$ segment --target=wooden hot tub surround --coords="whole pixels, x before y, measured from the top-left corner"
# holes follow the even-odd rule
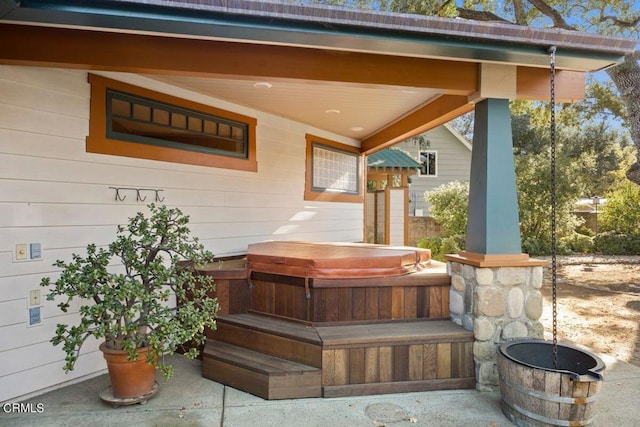
[[[225,272],[225,267],[206,269],[216,280],[222,311],[216,331],[208,331],[208,340],[203,355],[203,376],[268,399],[307,397],[327,397],[475,387],[473,352],[473,333],[465,330],[449,320],[449,294],[450,278],[443,263],[431,261],[429,251],[412,248],[392,248],[373,245],[341,244],[313,244],[298,242],[268,242],[249,249],[244,271],[240,260],[229,266],[235,273]],[[364,266],[387,272],[380,277]],[[283,256],[288,249],[293,256]]]

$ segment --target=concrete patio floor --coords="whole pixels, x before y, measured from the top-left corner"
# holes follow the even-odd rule
[[[110,385],[106,374],[52,391],[24,401],[23,403],[41,404],[42,412],[18,413],[7,411],[4,404],[0,414],[0,426],[145,426],[180,426],[263,427],[316,426],[320,427],[393,426],[472,426],[498,427],[512,425],[501,411],[499,393],[470,390],[441,391],[342,398],[268,401],[206,379],[200,376],[200,361],[189,361],[180,356],[173,356],[176,375],[169,381],[159,380],[161,390],[144,405],[137,404],[115,408],[101,400],[97,395]],[[640,368],[602,355],[607,366],[606,377],[599,395],[598,412],[595,425],[605,427],[634,427],[640,425]]]

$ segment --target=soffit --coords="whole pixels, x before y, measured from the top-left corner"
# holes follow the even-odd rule
[[[238,79],[205,78],[181,76],[162,76],[154,75],[148,77],[178,87],[231,102],[290,119],[341,135],[360,140],[408,113],[427,103],[442,92],[431,89],[402,87],[398,86],[333,84],[320,82],[303,82],[279,79],[266,81]]]

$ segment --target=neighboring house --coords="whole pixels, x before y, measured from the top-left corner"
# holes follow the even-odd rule
[[[362,242],[364,231],[364,157],[476,109],[476,137],[491,144],[474,143],[474,181],[483,183],[470,198],[480,206],[468,254],[479,254],[480,266],[488,254],[493,267],[503,265],[499,254],[520,254],[513,165],[501,162],[488,169],[482,162],[511,152],[508,99],[546,99],[549,87],[548,46],[557,45],[557,100],[576,100],[584,96],[585,73],[619,63],[636,42],[584,34],[471,21],[343,9],[325,6],[253,1],[144,0],[81,2],[1,0],[0,5],[0,305],[0,402],[9,401],[103,372],[105,364],[96,342],[87,342],[73,372],[63,373],[64,353],[49,342],[58,322],[77,318],[78,304],[63,313],[39,291],[43,276],[55,280],[60,271],[51,264],[83,252],[87,244],[107,245],[117,227],[154,200],[181,209],[190,216],[192,232],[217,256],[244,254],[249,244],[269,240]]]
[[[410,206],[408,215],[419,216],[429,216],[429,207],[424,198],[424,193],[452,181],[458,181],[469,180],[470,174],[472,144],[448,124],[444,124],[426,132],[422,135],[427,142],[426,147],[422,147],[417,143],[410,140],[401,143],[396,146],[408,153],[422,165],[418,174],[411,176],[409,187]]]

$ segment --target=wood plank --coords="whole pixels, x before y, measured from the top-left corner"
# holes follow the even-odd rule
[[[365,320],[374,320],[378,319],[379,303],[379,295],[378,288],[367,288],[365,296]]]
[[[559,396],[561,388],[561,376],[558,372],[545,371],[545,386],[544,393],[553,396]],[[560,411],[560,404],[556,402],[552,402],[548,400],[546,400],[543,405],[544,409],[543,414],[548,417],[553,419],[557,419]]]
[[[379,378],[380,382],[389,382],[393,381],[393,374],[394,362],[393,358],[394,354],[393,351],[393,347],[389,346],[379,347]]]
[[[329,322],[341,320],[339,311],[340,297],[338,289],[328,289],[325,295],[325,321]]]
[[[392,289],[391,301],[392,311],[392,319],[402,319],[404,316],[404,306],[405,302],[403,289],[402,287],[394,286]]]
[[[437,346],[437,377],[440,379],[447,378],[451,378],[451,343],[438,343]]]
[[[417,287],[405,287],[404,290],[404,308],[403,319],[413,319],[418,317],[417,302]]]
[[[441,305],[441,317],[447,318],[450,317],[450,313],[449,309],[450,305],[450,292],[449,287],[440,287],[442,300]]]
[[[349,349],[336,349],[334,355],[335,364],[334,377],[334,383],[337,385],[341,385],[348,384],[349,376]]]
[[[443,313],[442,304],[443,300],[441,291],[439,287],[430,287],[429,290],[429,318],[439,318],[443,317]]]
[[[365,348],[353,348],[349,350],[349,384],[359,384],[365,382]]]
[[[409,380],[414,381],[423,380],[424,355],[423,350],[423,345],[419,344],[417,345],[409,345],[408,360],[409,365],[408,368]]]
[[[366,288],[352,288],[352,320],[366,320]]]
[[[392,289],[388,287],[382,287],[378,289],[378,316],[378,320],[392,320]]]
[[[437,378],[437,344],[423,344],[423,379],[428,380]]]
[[[397,345],[393,347],[393,361],[394,371],[393,375],[394,381],[405,381],[409,380],[409,346],[403,345]]]
[[[431,265],[418,272],[397,276],[381,278],[351,278],[347,279],[339,278],[314,278],[313,286],[317,288],[348,287],[352,288],[367,287],[420,287],[443,286],[449,286],[451,281],[450,277],[446,271],[446,264],[434,261],[431,261]]]
[[[319,322],[323,322],[327,321],[326,316],[326,295],[329,289],[314,289],[311,295],[312,296],[313,306],[309,309],[313,312],[309,313],[309,314],[312,321]]]
[[[216,359],[254,371],[264,375],[284,375],[309,371],[318,371],[318,368],[255,351],[222,342],[208,340],[203,352],[203,358],[211,358]]]
[[[338,386],[327,386],[323,387],[323,397],[327,398],[334,397],[338,397],[359,396],[381,394],[420,392],[424,391],[443,390],[474,389],[476,384],[475,377],[470,378],[454,379],[442,379],[415,381],[393,382],[389,382],[370,384],[358,384]]]
[[[256,372],[247,370],[238,366],[230,365],[220,360],[203,358],[202,373],[203,377],[210,379],[264,398],[268,397],[268,378]]]
[[[322,382],[323,386],[336,385],[335,374],[335,350],[322,350]]]
[[[227,314],[247,313],[249,303],[248,299],[249,291],[246,279],[230,279],[228,282],[228,298],[229,304]]]
[[[302,375],[290,375],[273,377],[269,377],[268,400],[285,399],[322,397],[321,374],[319,370],[314,372],[306,372]]]
[[[364,348],[365,379],[365,383],[376,383],[380,381],[380,367],[379,348],[375,347],[370,347],[368,348]]]
[[[417,297],[416,295],[417,302],[417,316],[420,318],[430,318],[429,306],[429,295],[428,288],[424,287],[417,287]]]
[[[203,376],[231,386],[260,396],[266,399],[276,399],[310,397],[319,397],[321,393],[321,369],[300,364],[238,347],[217,342],[208,342],[203,355]]]
[[[337,290],[339,300],[338,305],[338,318],[342,321],[351,321],[353,317],[352,312],[352,288],[340,288]]]
[[[434,342],[446,342],[473,341],[473,333],[459,326],[448,320],[419,320],[411,322],[397,322],[335,326],[316,326],[316,330],[323,343],[324,348],[334,348],[354,346],[368,346],[398,344],[412,344]]]
[[[269,333],[313,344],[320,345],[321,340],[315,329],[301,323],[283,320],[249,313],[239,314],[220,316],[217,323],[241,326],[253,330]]]

